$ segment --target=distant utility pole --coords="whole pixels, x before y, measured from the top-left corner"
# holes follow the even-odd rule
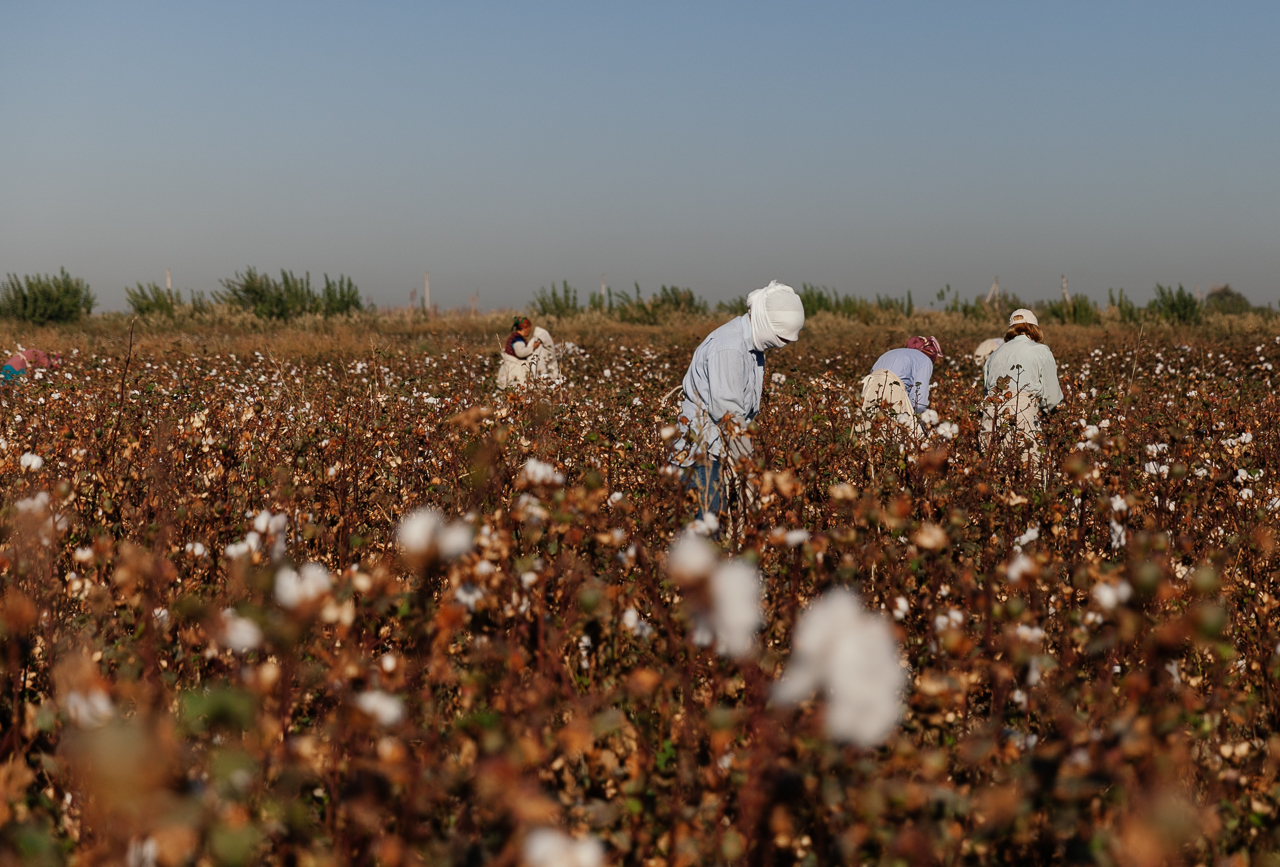
[[[171,277],[169,268],[165,268],[166,276],[166,290],[170,292],[172,291]]]
[[[429,272],[424,272],[424,287],[423,304],[424,310],[429,312],[431,309]]]
[[[990,306],[995,301],[999,299],[1000,294],[998,276],[996,276],[986,298],[985,303]]]
[[[1067,287],[1067,279],[1064,273],[1062,276],[1062,293],[1064,301],[1068,304],[1072,303]]]

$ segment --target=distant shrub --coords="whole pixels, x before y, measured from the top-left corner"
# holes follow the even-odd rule
[[[570,286],[566,281],[562,281],[562,287],[558,291],[553,280],[550,291],[545,287],[541,288],[535,297],[533,303],[533,311],[541,316],[553,316],[559,318],[572,318],[582,313],[586,310],[579,304],[577,290]]]
[[[905,299],[895,298],[887,296],[882,297],[877,293],[876,300],[876,307],[881,311],[898,314],[902,316],[909,317],[914,314],[914,304],[909,290]]]
[[[1253,306],[1244,295],[1234,290],[1228,284],[1224,284],[1211,290],[1205,300],[1204,305],[1205,312],[1232,315],[1236,315],[1248,313],[1254,310]]]
[[[965,319],[1005,321],[1012,311],[1027,306],[1014,294],[999,294],[989,304],[983,295],[979,295],[972,301],[963,300],[958,293],[948,284],[936,294],[936,299],[944,303],[945,312],[961,314]]]
[[[168,318],[174,318],[176,310],[182,306],[181,293],[168,289],[162,289],[155,281],[145,285],[139,282],[135,288],[125,287],[126,298],[133,312],[139,316],[162,315]]]
[[[1127,296],[1123,288],[1118,290],[1109,289],[1109,305],[1117,309],[1121,322],[1132,324],[1139,322],[1141,318],[1141,311]]]
[[[860,320],[864,323],[871,322],[874,305],[864,299],[851,295],[840,295],[836,290],[803,282],[800,294],[806,317],[811,317],[820,312],[828,312]]]
[[[1039,303],[1036,307],[1039,315],[1066,324],[1089,325],[1095,324],[1101,321],[1101,313],[1096,303],[1082,294],[1077,294],[1069,300],[1051,301]]]
[[[861,321],[866,325],[874,320],[878,311],[907,316],[911,316],[915,309],[910,291],[904,300],[877,295],[874,303],[853,295],[842,295],[829,287],[803,283],[798,294],[803,303],[806,317],[811,317],[820,312],[827,312]],[[717,311],[741,315],[748,311],[746,297],[739,297],[730,301],[717,303]]]
[[[739,296],[730,300],[717,302],[716,307],[716,312],[721,313],[728,313],[736,316],[745,315],[748,311],[747,302],[745,296]]]
[[[537,315],[571,318],[589,310],[602,312],[619,321],[632,324],[661,324],[678,315],[707,315],[709,306],[690,289],[663,285],[658,292],[646,300],[643,296],[639,284],[635,284],[634,297],[625,292],[615,293],[607,286],[604,292],[592,292],[585,307],[579,301],[577,290],[564,281],[558,290],[553,282],[550,290],[543,286],[533,300],[532,309]]]
[[[361,300],[358,288],[350,278],[344,275],[340,275],[337,281],[332,281],[326,273],[323,278],[325,285],[319,300],[319,312],[326,318],[362,310],[364,306]]]
[[[163,289],[153,281],[145,285],[139,282],[135,288],[125,287],[126,298],[134,313],[139,316],[157,315],[172,319],[182,315],[197,315],[209,312],[211,306],[202,292],[191,291],[189,302],[183,303],[181,290]]]
[[[610,291],[606,300],[607,308],[621,322],[653,325],[660,324],[680,315],[706,315],[708,311],[707,303],[695,295],[691,289],[662,285],[658,293],[646,300],[642,299],[640,287],[636,283],[634,299],[625,295],[615,298]]]
[[[0,288],[0,317],[40,324],[51,322],[73,322],[92,312],[96,299],[83,279],[71,277],[63,267],[58,276],[42,275],[26,275],[20,279],[14,274],[9,274]]]
[[[1155,290],[1156,296],[1148,305],[1148,309],[1155,317],[1171,323],[1182,324],[1196,324],[1202,321],[1201,303],[1180,284],[1175,292],[1172,288],[1157,284]]]
[[[279,282],[249,266],[243,275],[238,271],[234,278],[220,280],[226,291],[214,293],[215,300],[253,313],[260,318],[287,321],[304,314],[318,313],[327,317],[363,310],[358,289],[350,278],[341,274],[336,282],[324,274],[325,288],[322,294],[312,289],[309,271],[300,279],[290,271],[282,270]]]

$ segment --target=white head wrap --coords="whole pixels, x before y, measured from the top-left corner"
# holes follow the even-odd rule
[[[756,349],[761,351],[782,346],[797,339],[805,321],[803,302],[790,286],[772,281],[767,286],[749,293],[747,300],[754,344]]]

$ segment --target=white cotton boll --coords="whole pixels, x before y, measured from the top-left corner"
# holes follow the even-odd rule
[[[841,587],[825,594],[802,613],[793,636],[793,651],[782,678],[774,686],[773,699],[781,704],[793,704],[809,697],[819,687],[827,696],[826,727],[829,737],[867,747],[881,743],[891,733],[902,713],[900,698],[904,677],[892,632],[886,620],[866,613],[853,593]]]
[[[1128,509],[1128,505],[1126,499],[1122,496],[1116,495],[1111,498],[1110,503],[1112,511],[1118,513],[1126,512]]]
[[[270,517],[267,523],[267,532],[274,534],[281,534],[288,528],[288,516],[283,513],[278,513]]]
[[[245,542],[251,552],[260,550],[261,537],[259,533],[255,531],[251,531],[246,535]]]
[[[760,608],[761,586],[759,575],[755,567],[743,561],[733,561],[720,567],[711,577],[712,619],[711,625],[716,635],[718,653],[732,657],[743,657],[751,651],[755,642],[755,635],[762,623]]]
[[[538,580],[538,576],[536,572],[530,571],[526,571],[520,575],[520,580],[523,587],[528,588],[533,586]]]
[[[1019,553],[1009,565],[1006,572],[1006,578],[1009,583],[1019,583],[1024,575],[1033,570],[1035,565],[1034,561],[1025,554]]]
[[[784,537],[785,542],[788,547],[797,547],[809,540],[810,534],[808,530],[804,529],[795,529],[787,532]]]
[[[256,516],[253,523],[254,530],[260,534],[267,533],[272,514],[267,510],[262,510]]]
[[[403,518],[397,530],[397,544],[403,556],[407,558],[420,558],[428,556],[433,553],[436,547],[436,538],[443,522],[440,513],[428,507],[418,509],[410,513]]]
[[[404,707],[402,699],[381,690],[369,690],[358,695],[355,700],[356,707],[383,726],[391,726],[400,722],[404,715]]]
[[[603,867],[605,854],[603,844],[594,837],[577,840],[555,829],[549,828],[539,828],[530,832],[526,837],[523,849],[523,861],[526,867]]]
[[[929,426],[937,425],[939,421],[938,413],[934,409],[930,408],[920,413],[918,417],[920,422],[924,425]]]
[[[473,612],[477,604],[485,595],[483,588],[469,582],[461,584],[456,590],[455,595],[456,600]]]
[[[14,505],[17,511],[24,514],[29,513],[35,513],[43,511],[50,501],[49,493],[42,491],[32,497],[26,498],[16,501]]]
[[[19,462],[22,469],[26,471],[37,472],[43,467],[44,461],[40,456],[30,452],[26,452],[20,458]]]
[[[1112,550],[1119,550],[1125,547],[1127,540],[1127,532],[1125,526],[1114,519],[1110,520],[1110,542]]]
[[[553,465],[531,457],[523,467],[517,480],[534,485],[562,485],[566,479],[562,474],[556,471]]]
[[[260,627],[253,621],[239,615],[232,609],[228,608],[222,612],[223,630],[222,641],[234,653],[241,654],[256,648],[261,644],[263,636]]]
[[[690,523],[688,528],[690,532],[700,536],[707,537],[713,535],[719,531],[719,522],[717,517],[713,514],[708,512],[698,519]],[[670,468],[674,471],[674,467]]]
[[[69,719],[78,727],[86,729],[99,728],[107,723],[114,715],[114,707],[109,696],[100,688],[94,686],[86,694],[75,690],[67,696],[65,706]]]
[[[611,505],[615,504],[622,500],[623,496],[622,492],[615,491],[610,494],[608,501]]]
[[[1093,589],[1092,594],[1095,600],[1104,610],[1111,611],[1120,603],[1119,594],[1114,586],[1104,583],[1098,583]]]
[[[1239,491],[1239,496],[1241,500],[1248,500],[1253,498],[1254,494],[1253,490],[1250,488],[1244,488]]]
[[[1037,540],[1040,536],[1040,530],[1038,525],[1033,525],[1028,527],[1026,531],[1019,537],[1015,541],[1015,545],[1019,547],[1024,547],[1033,541]]]
[[[79,563],[87,563],[92,561],[96,555],[91,547],[77,547],[73,554],[73,559]]]
[[[908,601],[905,597],[899,596],[895,600],[893,612],[894,619],[900,621],[904,619],[909,610],[909,605]]]
[[[251,548],[244,542],[229,544],[225,550],[225,556],[230,560],[234,560],[240,557],[246,556],[251,553]]]
[[[187,543],[184,549],[186,553],[196,558],[203,558],[208,553],[206,548],[201,542],[194,542],[192,543]]]
[[[284,607],[290,609],[312,602],[329,592],[332,586],[332,579],[327,568],[317,563],[307,563],[298,572],[289,567],[282,568],[276,572],[274,590],[276,600]]]
[[[474,530],[467,522],[456,521],[451,523],[440,532],[438,538],[438,548],[440,557],[447,561],[453,560],[469,552],[474,544]]]
[[[709,576],[715,569],[719,561],[719,552],[710,542],[690,530],[680,534],[668,552],[666,566],[669,573],[678,580],[689,581]]]
[[[959,435],[960,430],[958,425],[953,422],[941,422],[936,429],[937,434],[945,439],[950,440]]]

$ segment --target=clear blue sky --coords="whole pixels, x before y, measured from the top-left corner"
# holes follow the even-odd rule
[[[483,307],[524,305],[540,287],[566,278],[585,295],[606,273],[612,287],[686,285],[713,301],[742,294],[771,280],[818,283],[865,296],[912,293],[919,304],[948,282],[967,297],[986,291],[994,277],[1025,300],[1055,296],[1064,271],[1072,288],[1104,301],[1109,286],[1145,301],[1156,283],[1229,283],[1260,304],[1280,299],[1280,3],[535,3],[9,2],[0,7],[0,272],[55,272],[61,265],[90,282],[105,310],[125,307],[123,286],[173,275],[176,287],[209,290],[244,266],[349,275],[379,305],[404,304],[429,269],[435,303],[459,307],[476,291]]]

